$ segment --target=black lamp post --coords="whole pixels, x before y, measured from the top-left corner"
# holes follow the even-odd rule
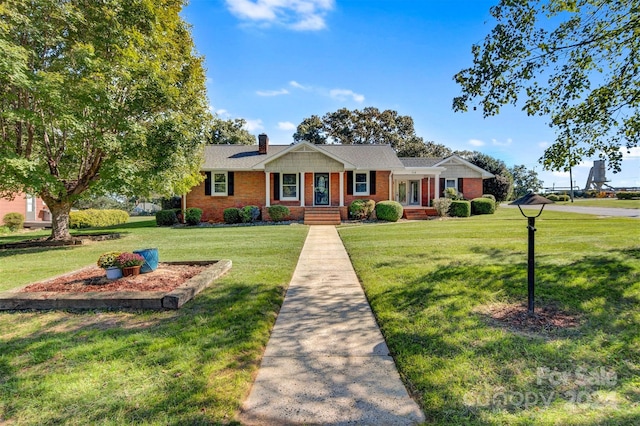
[[[535,219],[541,215],[545,204],[550,204],[554,202],[530,191],[528,194],[510,203],[510,205],[517,205],[522,215],[528,219],[528,296],[528,315],[534,315],[534,301],[535,279],[535,262],[534,257],[535,255],[534,234],[536,230],[535,225]],[[521,206],[527,206],[529,205],[541,205],[540,211],[534,216],[527,216],[523,211]]]

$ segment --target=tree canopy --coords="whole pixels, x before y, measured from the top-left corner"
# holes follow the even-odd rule
[[[336,143],[343,144],[388,144],[402,157],[422,157],[431,156],[432,152],[444,152],[448,148],[431,142],[425,143],[423,139],[415,134],[413,119],[409,116],[399,115],[397,111],[391,110],[381,111],[374,107],[367,107],[362,110],[351,110],[344,108],[326,114],[321,118],[316,115],[303,119],[293,137],[296,142],[305,141],[316,144]]]
[[[88,191],[94,194],[108,193],[144,195],[153,192],[162,194],[183,193],[200,180],[201,155],[210,116],[207,109],[202,58],[195,55],[189,28],[179,15],[183,0],[109,0],[99,1],[59,0],[10,0],[0,3],[0,194],[9,195],[18,192],[37,194],[44,199],[52,213],[52,238],[60,239],[69,238],[68,213],[72,203]]]
[[[546,150],[541,160],[547,170],[565,170],[584,159],[597,155],[608,160],[609,167],[616,171],[620,170],[622,155],[621,149],[636,147],[640,138],[640,36],[640,0],[502,0],[489,11],[498,22],[481,45],[472,46],[473,66],[463,70],[453,77],[462,89],[462,94],[454,99],[453,108],[457,111],[466,111],[470,105],[479,105],[485,117],[498,114],[502,106],[509,104],[515,105],[523,98],[522,108],[528,115],[549,116],[549,125],[556,129],[556,142]]]
[[[495,175],[495,178],[483,179],[483,193],[495,195],[496,201],[500,202],[508,200],[512,197],[513,185],[513,176],[504,162],[489,155],[476,151],[471,152],[465,151],[460,151],[455,153],[473,164]]]
[[[543,181],[540,180],[536,171],[535,170],[527,169],[525,165],[516,165],[509,170],[513,177],[513,186],[514,198],[519,198],[527,194],[531,190],[538,192],[543,186]]]
[[[213,117],[213,123],[207,137],[207,143],[212,144],[250,145],[254,145],[257,144],[256,137],[244,128],[246,124],[246,120],[240,118],[224,120],[218,117]]]

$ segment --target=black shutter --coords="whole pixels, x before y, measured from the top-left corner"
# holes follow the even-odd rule
[[[234,194],[234,172],[228,172],[227,177],[228,180],[227,185],[227,193],[229,196],[233,196]]]
[[[376,171],[370,171],[370,195],[375,195],[376,193]]]
[[[443,197],[445,192],[445,178],[440,178],[439,186],[440,192],[439,196]]]
[[[353,171],[347,171],[347,195],[353,195]]]
[[[458,192],[463,193],[464,193],[463,186],[463,178],[458,178]]]
[[[204,183],[205,187],[205,195],[211,196],[211,172],[205,172],[205,179]]]
[[[274,173],[273,176],[273,182],[274,180],[273,189],[273,196],[274,200],[280,200],[280,174],[278,173]]]

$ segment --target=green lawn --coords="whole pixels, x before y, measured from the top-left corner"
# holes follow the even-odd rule
[[[156,228],[152,218],[112,229],[123,233],[123,238],[115,241],[96,242],[72,248],[6,250],[0,252],[0,291],[94,263],[100,253],[111,250],[159,247],[160,260],[198,260],[228,258],[233,260],[233,268],[227,275],[178,311],[154,312],[0,312],[0,424],[101,424],[105,425],[140,424],[176,425],[230,423],[249,390],[285,291],[294,269],[308,229],[301,225],[254,227],[180,229]],[[33,237],[35,233],[1,237],[0,242]]]
[[[364,226],[342,226],[339,231],[405,382],[421,405],[430,423],[448,425],[619,424],[640,424],[640,222],[636,219],[599,219],[589,216],[546,211],[536,223],[537,276],[536,305],[554,307],[580,318],[579,328],[536,333],[519,333],[494,325],[484,313],[489,307],[507,303],[526,302],[527,264],[527,224],[518,210],[500,209],[496,215],[469,218]]]

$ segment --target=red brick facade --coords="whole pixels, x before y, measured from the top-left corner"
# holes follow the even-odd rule
[[[470,200],[477,198],[482,197],[483,193],[483,180],[480,178],[463,178],[463,194],[465,199]]]
[[[0,225],[2,225],[1,219],[8,213],[19,213],[23,215],[26,221],[37,221],[50,220],[49,216],[49,212],[43,200],[39,198],[35,198],[32,212],[30,214],[27,210],[26,194],[19,193],[11,200],[0,197]]]

